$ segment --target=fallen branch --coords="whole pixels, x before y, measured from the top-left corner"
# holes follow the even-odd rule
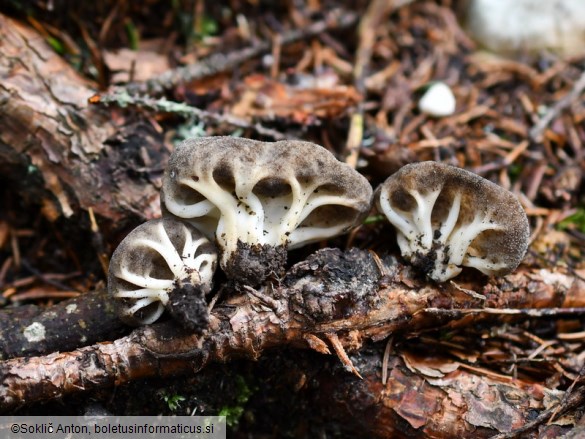
[[[541,143],[544,130],[547,128],[554,118],[558,116],[562,111],[578,99],[585,89],[585,70],[574,84],[570,92],[548,109],[544,116],[530,129],[529,134],[532,141]]]
[[[165,98],[157,99],[146,96],[131,95],[124,91],[113,91],[115,92],[95,95],[90,98],[90,103],[95,104],[116,105],[122,108],[129,106],[135,106],[158,112],[173,113],[188,118],[194,118],[206,122],[211,122],[217,124],[227,124],[239,128],[255,131],[257,134],[278,140],[290,139],[291,137],[284,134],[274,129],[266,127],[259,123],[252,123],[229,114],[223,114],[212,113],[189,105],[184,103],[170,101]]]
[[[540,384],[474,372],[455,364],[447,358],[438,358],[429,353],[426,360],[432,366],[437,366],[432,375],[415,369],[407,363],[408,354],[397,352],[388,357],[388,380],[384,385],[380,378],[381,352],[371,348],[360,351],[360,371],[365,379],[345,375],[326,369],[313,378],[319,383],[319,390],[311,405],[322,413],[323,418],[340,428],[346,437],[404,438],[491,438],[495,437],[508,438],[517,437],[513,433],[525,425],[533,429],[544,423],[561,401],[564,392],[551,390]],[[570,427],[570,423],[577,421],[567,417],[561,425],[544,426],[549,433],[549,437],[558,437]],[[572,404],[582,399],[583,390],[571,400]],[[532,422],[533,417],[540,412],[537,422]],[[441,373],[440,368],[444,368],[446,372]],[[493,436],[499,433],[503,436]]]
[[[415,332],[453,322],[443,317],[421,312],[430,307],[473,309],[483,306],[494,308],[567,307],[581,307],[585,305],[585,283],[579,279],[545,270],[509,275],[478,287],[485,300],[470,295],[453,285],[440,286],[411,280],[409,268],[385,264],[368,252],[354,249],[344,253],[337,249],[324,249],[293,267],[274,291],[266,289],[250,294],[235,296],[213,308],[208,332],[200,337],[184,332],[170,322],[137,329],[130,335],[114,342],[97,344],[68,353],[59,353],[24,360],[17,358],[0,363],[0,411],[4,412],[33,402],[124,383],[138,378],[177,375],[198,371],[212,361],[225,362],[237,357],[258,358],[266,349],[287,345],[299,347],[327,347],[328,334],[335,334],[341,347],[353,351],[359,349],[366,340],[381,340],[398,331]],[[467,316],[460,324],[468,325],[475,321]]]
[[[25,307],[27,314],[20,314],[10,310],[0,310],[0,360],[16,357],[29,357],[35,355],[42,355],[58,351],[66,351],[106,340],[112,340],[121,335],[125,328],[117,316],[115,309],[115,305],[105,289],[86,293],[73,299],[60,302],[54,306],[44,309],[37,307]]]

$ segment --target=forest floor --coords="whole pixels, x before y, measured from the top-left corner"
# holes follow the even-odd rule
[[[31,29],[83,79],[83,99],[107,113],[124,137],[131,137],[125,130],[139,120],[160,146],[131,165],[122,161],[122,173],[160,189],[164,162],[177,143],[185,138],[218,135],[232,135],[262,140],[301,139],[320,144],[365,176],[374,188],[406,163],[435,160],[465,168],[513,192],[526,210],[531,228],[531,243],[519,273],[539,273],[540,269],[583,281],[585,277],[585,102],[580,96],[585,86],[585,56],[565,59],[546,52],[510,60],[480,50],[457,19],[458,1],[373,2],[281,2],[269,8],[261,1],[203,2],[79,2],[64,11],[62,3],[39,0],[31,3],[3,2],[0,12]],[[327,389],[327,375],[344,374],[338,358],[284,346],[253,361],[237,360],[209,367],[189,378],[151,378],[50,403],[27,406],[20,413],[71,414],[94,406],[115,414],[227,414],[233,434],[306,436],[318,432],[347,434],[323,408],[313,413],[323,398],[312,380]],[[133,209],[91,209],[82,202],[71,204],[72,215],[42,197],[3,171],[0,198],[0,311],[10,312],[33,305],[43,309],[106,286],[108,258],[123,236],[137,224],[161,214],[156,203]],[[545,305],[546,313],[512,319],[502,316],[475,324],[402,331],[391,347],[412,372],[426,374],[431,366],[424,358],[447,358],[479,375],[535,383],[568,396],[583,386],[584,312],[567,309],[585,306],[568,302]],[[374,212],[353,234],[290,253],[289,267],[322,247],[356,247],[399,258],[399,250],[389,226]],[[432,117],[419,111],[418,101],[433,82],[446,82],[456,98],[456,111],[447,117]],[[360,361],[380,362],[388,343],[384,340],[365,344]],[[462,284],[485,285],[485,280],[465,271]],[[117,328],[109,342],[131,330]]]

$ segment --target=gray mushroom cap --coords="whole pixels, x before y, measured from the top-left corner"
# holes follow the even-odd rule
[[[338,160],[324,148],[313,143],[289,140],[276,142],[264,142],[232,137],[210,137],[183,141],[172,153],[164,176],[161,197],[164,211],[181,218],[187,219],[209,237],[215,239],[221,251],[220,265],[229,276],[241,281],[259,283],[268,276],[270,271],[278,271],[284,263],[287,250],[343,233],[360,223],[370,209],[372,190],[367,180],[352,168]],[[249,266],[242,271],[242,253],[246,253],[245,261]]]
[[[435,281],[443,282],[459,274],[462,266],[473,267],[487,275],[504,275],[516,269],[526,253],[529,239],[529,226],[526,214],[515,196],[503,188],[469,171],[437,162],[422,162],[407,165],[388,178],[377,190],[374,197],[378,210],[385,215],[397,230],[397,240],[403,256]]]
[[[168,304],[170,295],[178,288],[186,284],[196,286],[198,291],[204,294],[210,290],[217,259],[217,251],[214,245],[193,226],[172,218],[163,218],[149,221],[137,227],[126,236],[115,250],[110,261],[108,280],[108,291],[118,303],[120,316],[126,323],[134,325],[152,323],[159,318]]]

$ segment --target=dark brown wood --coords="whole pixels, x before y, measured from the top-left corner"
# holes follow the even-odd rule
[[[9,309],[0,311],[0,359],[6,359],[16,357],[29,357],[35,355],[42,355],[58,351],[69,351],[81,347],[108,340],[113,341],[127,330],[118,317],[115,309],[115,305],[106,290],[99,290],[86,293],[78,297],[64,301],[45,309],[36,306],[22,307],[27,313],[17,313]]]

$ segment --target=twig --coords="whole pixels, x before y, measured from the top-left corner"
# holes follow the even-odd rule
[[[203,336],[194,335],[168,324],[157,324],[138,329],[131,335],[110,343],[101,343],[71,352],[26,359],[18,358],[0,362],[0,411],[11,409],[24,401],[29,404],[38,399],[52,399],[72,393],[121,384],[139,378],[193,373],[213,361],[227,361],[235,357],[258,358],[265,349],[287,345],[312,348],[327,353],[319,337],[327,337],[346,367],[351,365],[344,350],[356,350],[368,339],[381,340],[400,330],[420,331],[425,328],[436,327],[436,319],[428,319],[428,303],[443,303],[450,308],[460,308],[459,315],[480,312],[523,314],[524,310],[488,309],[468,310],[475,300],[466,295],[454,294],[456,290],[451,284],[439,287],[431,285],[411,287],[402,282],[406,275],[402,266],[393,265],[394,277],[383,281],[378,267],[369,252],[353,248],[345,252],[335,249],[323,249],[291,268],[278,288],[267,299],[262,292],[248,290],[251,297],[234,296],[213,308],[210,317],[210,330]],[[555,301],[561,294],[581,305],[585,299],[585,284],[574,277],[561,284],[553,284],[536,271],[509,276],[500,286],[496,281],[489,286],[488,301],[496,306],[534,307]],[[524,312],[530,316],[565,313],[585,313],[585,308],[551,308],[543,310],[529,309]],[[438,315],[459,316],[453,310],[433,308]],[[274,306],[260,306],[257,297]],[[465,320],[467,325],[473,322],[474,318]]]
[[[97,223],[94,213],[93,208],[89,206],[88,211],[92,236],[91,240],[95,250],[103,272],[107,276],[108,274],[109,261],[105,247],[104,240]]]
[[[577,307],[573,308],[553,308],[531,309],[503,309],[489,308],[467,309],[454,309],[428,308],[422,309],[418,312],[431,314],[437,316],[441,316],[456,319],[465,315],[474,314],[514,315],[521,315],[531,317],[547,317],[554,316],[577,315],[585,315],[585,307]]]
[[[388,377],[388,367],[390,354],[392,350],[393,338],[391,335],[387,340],[383,356],[382,363],[382,385],[386,385]]]
[[[196,63],[168,71],[143,83],[133,83],[127,85],[121,89],[131,94],[159,94],[179,84],[196,80],[222,72],[228,71],[248,60],[268,52],[271,48],[271,42],[262,42],[255,46],[242,49],[226,54],[218,53]],[[293,30],[282,35],[279,43],[286,45],[302,39],[313,37],[325,31],[335,29],[341,29],[353,26],[357,20],[357,14],[346,10],[335,10],[327,15],[325,19],[316,22],[305,28]]]
[[[574,392],[570,394],[564,402],[561,402],[559,406],[555,406],[542,412],[537,418],[532,421],[527,423],[521,427],[510,432],[496,435],[490,439],[512,439],[517,437],[523,433],[530,431],[549,420],[551,416],[560,414],[565,412],[572,408],[582,405],[585,398],[585,387],[581,387]]]
[[[459,291],[460,291],[476,299],[483,301],[487,300],[486,299],[485,295],[480,294],[472,290],[467,289],[463,288],[453,281],[451,279],[450,284],[453,286]]]
[[[549,425],[554,421],[561,411],[563,411],[567,409],[568,402],[570,398],[574,393],[574,389],[577,383],[582,381],[585,374],[585,364],[581,368],[577,377],[575,377],[573,381],[563,396],[563,398],[558,405],[556,409],[551,415],[547,423]]]
[[[568,94],[553,105],[541,119],[530,129],[529,134],[531,140],[538,142],[542,141],[542,136],[544,131],[552,121],[563,110],[573,103],[581,94],[585,89],[585,73],[584,71]]]
[[[352,373],[362,380],[363,378],[352,362],[344,348],[338,336],[334,333],[326,333],[325,336],[329,340],[337,355],[340,360],[344,366],[346,370]]]
[[[42,355],[57,351],[64,351],[73,350],[82,346],[117,338],[126,328],[119,319],[115,311],[115,305],[106,290],[98,290],[82,294],[75,298],[63,301],[51,307],[44,309],[35,307],[30,309],[31,313],[16,315],[8,309],[0,310],[0,360],[15,357],[29,357],[35,355]]]
[[[47,276],[40,271],[35,268],[24,258],[22,261],[22,266],[28,271],[37,279],[49,285],[51,285],[59,289],[64,291],[73,290],[71,287],[49,276]]]
[[[372,0],[370,3],[366,12],[360,21],[358,30],[359,44],[356,53],[354,71],[353,69],[354,84],[358,92],[365,96],[366,88],[365,83],[365,79],[368,73],[367,68],[371,60],[377,30],[381,22],[385,20],[392,11],[411,2],[413,0]],[[350,126],[345,148],[347,153],[346,163],[355,169],[358,161],[360,147],[363,139],[364,125],[364,111],[363,104],[359,104],[351,119]]]
[[[196,118],[205,122],[224,123],[243,129],[251,129],[261,135],[279,140],[291,138],[274,129],[268,128],[259,123],[251,123],[243,119],[238,118],[231,115],[224,115],[213,113],[190,106],[184,103],[170,101],[165,98],[156,99],[147,96],[131,95],[126,91],[115,91],[110,93],[95,95],[89,99],[91,104],[113,104],[123,107],[132,105],[148,109],[157,112],[163,112],[176,114],[188,118]]]

